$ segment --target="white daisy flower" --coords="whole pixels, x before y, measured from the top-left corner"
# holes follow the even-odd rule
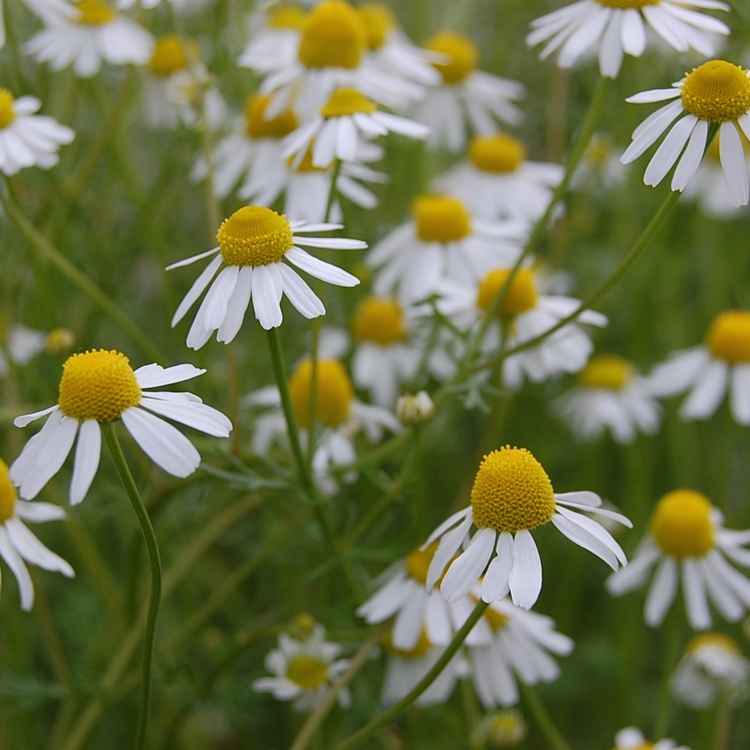
[[[717,0],[578,0],[580,1],[547,14],[531,22],[531,31],[525,40],[530,47],[546,41],[540,56],[542,60],[558,51],[558,66],[565,68],[573,66],[581,57],[590,52],[597,53],[602,76],[616,78],[620,70],[624,53],[639,58],[645,50],[648,42],[647,26],[678,52],[693,50],[708,57],[715,53],[715,35],[727,36],[731,30],[726,24],[694,9],[729,10],[729,6]]]
[[[76,134],[72,129],[59,123],[52,117],[34,114],[41,107],[41,101],[34,96],[25,96],[15,99],[9,90],[0,87],[0,171],[7,175],[13,175],[23,168],[37,166],[43,169],[49,169],[57,163],[59,159],[57,152],[61,146],[70,143]]]
[[[576,190],[583,190],[595,194],[601,194],[602,188],[608,190],[616,188],[624,182],[627,176],[627,168],[621,163],[620,158],[622,151],[614,142],[610,134],[602,133],[594,133],[584,153],[582,160],[571,181],[571,187]]]
[[[34,590],[33,583],[25,564],[27,562],[45,569],[61,573],[67,577],[74,577],[74,571],[66,561],[43,545],[29,529],[24,522],[36,523],[65,518],[64,510],[52,504],[40,502],[29,503],[19,499],[14,485],[10,478],[8,468],[4,461],[0,458],[0,556],[6,563],[15,577],[18,585],[22,608],[25,612],[31,610],[34,600]]]
[[[525,147],[521,141],[507,134],[474,136],[469,144],[469,159],[452,168],[435,180],[436,189],[452,194],[472,207],[472,212],[476,217],[489,220],[501,218],[518,219],[532,223],[541,217],[547,209],[554,191],[562,178],[564,170],[560,164],[527,161]]]
[[[79,0],[73,3],[78,13],[72,18],[46,19],[47,27],[35,35],[26,43],[27,52],[40,62],[48,62],[53,71],[61,70],[72,64],[76,75],[83,78],[92,77],[98,73],[103,61],[115,65],[133,64],[142,65],[148,62],[153,44],[153,38],[151,34],[135,22],[119,14],[102,0]]]
[[[217,341],[230,343],[238,332],[252,298],[255,315],[264,329],[279,327],[282,322],[281,299],[284,294],[299,312],[307,318],[314,318],[326,313],[322,302],[291,266],[296,266],[314,277],[335,285],[349,287],[357,285],[359,280],[344,270],[313,257],[298,245],[318,248],[359,249],[366,247],[363,241],[340,238],[301,237],[297,232],[319,232],[342,228],[337,224],[310,224],[288,221],[286,217],[262,206],[245,206],[223,221],[217,233],[218,247],[168,266],[168,271],[208,257],[215,256],[190,289],[172,318],[173,327],[180,321],[210,284],[209,290],[198,311],[187,337],[187,346],[197,350],[217,331]]]
[[[585,441],[598,438],[606,431],[610,432],[615,441],[622,443],[632,443],[639,431],[649,434],[655,433],[660,427],[662,409],[649,387],[649,381],[638,375],[632,363],[618,355],[603,354],[594,356],[578,376],[578,385],[553,401],[550,406],[555,414],[565,420],[578,438]]]
[[[528,235],[528,224],[518,221],[491,221],[474,218],[461,200],[449,196],[424,194],[415,199],[412,208],[412,219],[392,232],[373,247],[366,259],[368,265],[378,270],[373,282],[374,294],[381,296],[395,295],[404,306],[421,301],[438,292],[441,284],[446,279],[453,279],[467,283],[475,282],[481,277],[483,269],[493,265],[513,265],[522,251],[522,245]]]
[[[274,676],[256,679],[252,684],[254,691],[271,693],[277,700],[294,701],[294,708],[299,711],[312,711],[319,705],[327,691],[349,664],[348,659],[339,659],[342,649],[340,645],[326,640],[324,626],[317,624],[309,636],[303,639],[294,638],[285,633],[279,635],[277,647],[268,653],[265,660],[266,669]],[[337,697],[342,708],[348,706],[350,701],[348,689],[343,689]]]
[[[641,730],[635,727],[628,727],[619,731],[615,736],[615,746],[614,750],[645,750],[646,747],[649,750],[691,750],[686,746],[681,746],[677,747],[677,743],[671,739],[664,739],[654,742],[647,741]]]
[[[74,342],[74,334],[68,329],[60,328],[47,332],[35,329],[19,324],[12,324],[6,334],[4,344],[0,346],[0,377],[6,376],[11,363],[21,367],[27,366],[39,355],[44,352],[58,354],[69,350]],[[0,331],[3,326],[3,322],[0,318]]]
[[[44,416],[49,416],[41,431],[29,441],[10,469],[10,477],[18,487],[20,496],[32,500],[62,466],[78,436],[69,497],[71,504],[81,503],[87,493],[99,465],[101,449],[101,424],[120,419],[135,441],[158,466],[174,476],[185,477],[194,472],[200,463],[200,455],[190,441],[161,416],[217,437],[228,437],[232,427],[230,421],[218,411],[206,405],[195,395],[185,392],[146,391],[152,388],[185,381],[206,372],[187,364],[165,368],[153,363],[133,370],[127,357],[116,351],[93,350],[73,355],[64,363],[57,404],[44,410],[15,418],[14,424],[21,428]]]
[[[709,419],[715,412],[728,393],[732,416],[740,425],[750,424],[750,311],[737,309],[722,312],[711,323],[702,345],[675,352],[668,361],[657,366],[648,378],[650,390],[657,396],[666,397],[690,391],[677,413],[686,421]]]
[[[633,133],[631,143],[620,159],[625,164],[632,162],[652,146],[665,131],[669,132],[649,162],[644,175],[645,185],[657,186],[673,166],[677,163],[671,182],[671,190],[682,192],[695,174],[703,158],[710,125],[717,125],[720,142],[720,161],[732,203],[737,206],[746,205],[750,197],[750,184],[741,134],[750,138],[750,72],[736,65],[720,60],[713,60],[695,68],[680,81],[672,84],[672,88],[645,91],[630,97],[626,101],[636,103],[648,103],[667,100],[674,100],[650,115]]]
[[[736,641],[725,633],[709,632],[697,635],[689,642],[677,667],[670,680],[671,691],[679,701],[693,708],[704,708],[715,703],[720,696],[727,695],[735,705],[746,697],[750,686],[750,661],[742,655],[740,648]]]
[[[702,630],[709,628],[712,622],[709,601],[713,603],[725,619],[733,622],[739,620],[750,607],[750,581],[736,570],[729,562],[750,567],[750,550],[744,548],[750,541],[750,531],[735,531],[723,528],[723,516],[705,496],[692,490],[682,489],[670,492],[660,499],[651,517],[648,534],[640,543],[629,566],[607,578],[607,588],[615,597],[641,586],[655,565],[657,569],[645,603],[644,615],[647,625],[655,627],[661,624],[676,595],[680,575],[688,620],[693,629]]]
[[[433,63],[442,76],[442,85],[428,89],[424,98],[414,109],[415,118],[432,128],[427,143],[434,148],[445,146],[451,151],[458,152],[465,147],[468,129],[480,134],[492,134],[498,130],[498,123],[516,125],[522,123],[523,115],[514,103],[525,95],[525,88],[518,82],[496,76],[477,69],[479,53],[473,41],[458,32],[437,32],[425,45],[426,49],[441,56],[443,61]]]
[[[425,390],[421,390],[414,394],[406,394],[399,397],[396,403],[395,411],[397,416],[404,425],[420,425],[432,419],[435,413],[435,406],[429,394]]]
[[[601,499],[594,492],[582,491],[561,494],[555,493],[546,471],[528,450],[506,446],[485,456],[478,470],[471,493],[471,504],[439,525],[426,541],[425,546],[441,539],[429,569],[426,583],[429,590],[442,577],[439,590],[448,601],[456,601],[470,592],[481,578],[480,592],[482,601],[491,603],[510,594],[514,605],[530,609],[537,600],[542,584],[541,560],[530,530],[550,522],[570,540],[601,558],[614,570],[627,562],[622,549],[603,526],[577,511],[597,514],[630,527],[630,521],[620,514],[601,508]],[[470,534],[473,525],[476,532]]]
[[[249,68],[259,75],[265,75],[276,70],[292,68],[296,61],[302,30],[307,22],[309,14],[305,9],[292,5],[279,5],[262,8],[260,12],[253,15],[250,38],[236,62],[241,67]]]

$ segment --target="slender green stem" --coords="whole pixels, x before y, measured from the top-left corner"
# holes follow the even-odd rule
[[[521,682],[520,684],[522,693],[530,713],[533,717],[540,730],[544,735],[553,750],[572,750],[571,746],[567,742],[553,721],[546,708],[537,694],[534,688]]]
[[[116,434],[113,422],[102,425],[104,434],[118,473],[132,504],[142,531],[148,552],[151,575],[151,583],[146,624],[144,636],[141,693],[141,705],[135,743],[134,747],[138,750],[145,748],[150,707],[152,666],[157,615],[162,591],[162,572],[158,545],[151,521],[135,482],[127,464]]]
[[[482,616],[489,605],[480,600],[468,618],[457,632],[440,657],[434,665],[420,681],[407,695],[341,743],[334,750],[350,750],[361,746],[362,742],[381,728],[385,726],[411,706],[415,701],[433,682],[448,664],[461,646],[472,629]]]
[[[715,722],[711,750],[727,750],[730,746],[731,732],[734,709],[729,696],[726,694],[721,696],[717,706]]]

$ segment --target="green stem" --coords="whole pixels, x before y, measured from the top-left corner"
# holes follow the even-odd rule
[[[729,696],[725,694],[720,699],[718,703],[713,735],[711,750],[726,750],[730,747],[731,729],[734,710]]]
[[[102,428],[119,476],[126,490],[135,512],[145,540],[149,558],[151,574],[151,583],[148,610],[144,638],[140,712],[134,747],[138,750],[145,748],[151,695],[151,676],[157,615],[162,591],[162,575],[159,551],[155,534],[146,508],[127,464],[116,434],[113,423],[104,423]]]
[[[551,747],[555,750],[573,750],[567,742],[553,721],[541,700],[532,687],[521,682],[520,685],[522,693],[528,708],[535,721]]]

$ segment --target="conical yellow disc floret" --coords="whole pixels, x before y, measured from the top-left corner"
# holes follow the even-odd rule
[[[9,126],[16,118],[16,113],[13,105],[14,101],[14,98],[10,91],[4,88],[0,88],[0,129],[3,129]]]
[[[438,242],[445,243],[459,240],[467,236],[471,230],[470,215],[461,201],[455,198],[444,196],[424,195],[415,199],[413,209],[417,235],[425,242]]]
[[[435,33],[425,45],[426,49],[439,53],[445,58],[445,62],[434,62],[433,65],[442,75],[445,83],[461,83],[476,69],[478,61],[478,49],[468,37],[460,33],[443,31]]]
[[[634,9],[639,10],[648,5],[658,5],[662,0],[594,0],[599,4],[606,7],[625,10],[630,9]]]
[[[354,314],[352,327],[355,337],[362,341],[369,341],[385,347],[405,340],[407,333],[402,309],[398,302],[392,299],[371,296],[364,299],[359,305]]]
[[[114,350],[108,351],[101,349],[71,355],[63,365],[63,373],[59,387],[59,406],[64,414],[79,421],[94,420],[101,422],[108,422],[118,419],[126,409],[137,406],[141,399],[141,390],[127,357],[121,353]]]
[[[14,516],[15,512],[15,505],[17,498],[17,491],[9,476],[9,470],[7,464],[0,458],[0,526]]]
[[[488,136],[477,136],[472,139],[470,146],[470,159],[474,166],[483,171],[501,174],[515,172],[524,161],[526,157],[526,150],[524,145],[517,139],[511,136],[503,134]]]
[[[366,47],[366,35],[360,16],[350,4],[341,0],[325,0],[313,9],[302,32],[298,53],[299,61],[306,67],[311,69],[330,68],[356,69],[359,65]]]
[[[525,529],[532,529],[549,522],[554,515],[556,505],[552,484],[544,469],[527,449],[506,446],[485,456],[478,470],[471,493],[471,504],[474,524],[479,528],[490,528],[500,531],[516,532]]]
[[[750,311],[737,309],[723,312],[716,317],[709,328],[705,338],[706,346],[715,358],[725,360],[733,364],[742,363],[750,363]]]
[[[116,12],[105,3],[100,0],[80,0],[74,3],[80,14],[74,21],[82,25],[89,25],[94,26],[107,24],[114,20],[116,16]]]
[[[281,139],[293,131],[298,127],[298,120],[296,114],[290,109],[285,110],[272,119],[265,119],[265,111],[272,97],[253,94],[247,98],[245,108],[245,130],[248,137],[255,139],[267,138],[274,139]]]
[[[631,381],[635,374],[635,370],[631,362],[620,356],[609,354],[601,354],[591,358],[588,364],[579,375],[579,380],[583,385],[593,388],[603,388],[613,390],[622,390]]]
[[[198,55],[197,47],[193,41],[185,42],[175,35],[167,35],[157,39],[148,65],[150,71],[154,76],[167,77],[178,71],[185,70],[189,67],[191,61],[197,59]]]
[[[380,49],[385,42],[389,34],[396,26],[396,20],[392,10],[383,3],[374,2],[372,3],[364,3],[356,8],[362,20],[366,33],[367,48],[373,51]]]
[[[711,503],[703,494],[690,490],[681,489],[670,492],[660,499],[652,515],[650,522],[651,534],[657,544],[667,555],[678,558],[691,557],[702,557],[714,546],[714,526],[711,519]]]
[[[336,427],[349,417],[354,390],[351,382],[341,362],[336,360],[320,359],[317,364],[315,419],[323,421],[328,427]],[[290,378],[289,385],[292,406],[298,425],[304,429],[309,428],[311,390],[313,369],[310,359],[302,361]]]
[[[714,60],[702,64],[687,75],[681,86],[681,97],[683,106],[686,111],[701,119],[718,123],[736,120],[750,109],[750,81],[748,71],[736,65],[720,60]]]
[[[300,654],[291,659],[287,667],[286,677],[297,685],[306,690],[313,690],[325,684],[328,672],[328,665],[317,658],[304,654]]]
[[[309,13],[303,9],[296,6],[288,5],[278,7],[269,12],[267,23],[268,29],[295,29],[302,30],[307,22]]]
[[[501,319],[508,319],[534,308],[537,304],[538,294],[532,270],[527,268],[517,272],[510,287],[507,291],[497,313]],[[510,269],[497,269],[487,274],[479,284],[476,303],[478,308],[485,311],[489,310],[493,302],[510,275]]]
[[[433,647],[433,645],[423,628],[415,645],[411,650],[407,650],[396,647],[393,643],[391,630],[386,636],[384,645],[388,651],[404,659],[417,659],[426,655]]]
[[[245,266],[260,266],[279,262],[293,245],[293,235],[290,225],[285,216],[265,207],[259,206],[247,206],[240,209],[223,221],[217,233],[217,238],[223,259],[228,265]]]
[[[355,89],[351,88],[342,88],[337,90],[320,110],[320,114],[325,118],[330,118],[344,116],[350,116],[356,113],[364,113],[368,114],[377,110],[377,105]]]

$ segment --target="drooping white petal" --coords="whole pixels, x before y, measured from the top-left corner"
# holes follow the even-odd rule
[[[98,468],[101,454],[101,430],[99,424],[96,420],[85,420],[80,427],[74,460],[74,465],[69,494],[71,505],[76,505],[84,499],[89,489]]]
[[[542,584],[542,570],[541,561],[538,550],[531,534],[526,530],[519,530],[515,536],[513,546],[513,565],[509,577],[509,586],[512,600],[515,605],[529,610],[538,599]]]
[[[661,560],[646,599],[644,613],[646,623],[653,628],[660,625],[673,601],[677,590],[677,563],[675,559],[666,557]]]
[[[5,524],[10,540],[23,559],[46,570],[59,572],[68,577],[74,577],[74,572],[69,563],[45,546],[23,523],[19,518],[10,518]]]
[[[228,437],[232,428],[231,421],[219,411],[205,404],[196,402],[178,403],[145,397],[141,401],[141,407],[215,437]]]
[[[513,563],[513,538],[510,532],[501,532],[498,536],[496,547],[497,554],[491,561],[482,581],[481,588],[481,597],[484,602],[491,603],[506,596],[509,592],[509,578]]]
[[[440,587],[441,594],[449,602],[454,602],[466,595],[474,586],[486,569],[494,548],[497,533],[494,529],[484,528],[477,531],[464,552],[453,561],[445,575]]]
[[[34,590],[32,581],[28,571],[21,557],[16,550],[4,525],[0,525],[0,557],[2,557],[14,575],[18,584],[21,602],[21,608],[25,611],[30,611],[33,605],[34,599]]]

